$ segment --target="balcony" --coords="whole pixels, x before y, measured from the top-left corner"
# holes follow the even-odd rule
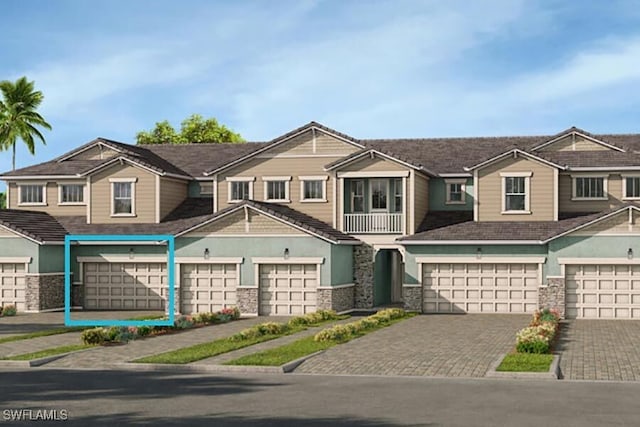
[[[388,233],[403,234],[403,213],[350,213],[344,215],[344,223],[343,225],[345,233],[361,234],[372,233]]]

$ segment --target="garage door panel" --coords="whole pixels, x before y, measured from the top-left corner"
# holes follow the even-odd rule
[[[183,264],[181,267],[182,274],[181,283],[181,296],[182,312],[186,314],[201,312],[215,312],[225,308],[231,307],[236,305],[236,293],[237,281],[236,264]]]
[[[259,266],[260,286],[260,313],[267,315],[293,315],[316,311],[317,266],[313,264],[284,264],[272,265],[266,264]]]
[[[489,313],[532,312],[537,309],[537,296],[539,280],[539,269],[537,264],[479,263],[464,264],[450,263],[442,264],[422,264],[423,275],[422,279],[424,288],[423,298],[423,311],[430,313],[440,312],[451,313],[459,312],[480,313]]]
[[[640,266],[636,265],[613,264],[609,265],[573,265],[565,267],[567,288],[566,289],[567,318],[591,318],[624,319],[636,318],[640,307],[640,280],[635,280],[634,277],[640,275]]]

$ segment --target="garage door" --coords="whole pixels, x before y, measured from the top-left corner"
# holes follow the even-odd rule
[[[523,264],[517,263],[501,264],[481,263],[475,264],[440,263],[436,264],[423,264],[423,283],[424,291],[423,312],[430,313],[530,313],[537,309],[537,290],[540,282],[538,264]]]
[[[23,311],[26,309],[25,298],[25,263],[2,263],[0,266],[0,306],[15,305],[18,311]]]
[[[166,263],[108,263],[84,263],[85,309],[124,310],[164,310],[167,284]]]
[[[566,318],[608,318],[635,319],[640,318],[640,265],[566,265],[565,269],[566,281]]]
[[[207,312],[215,312],[227,307],[236,306],[237,264],[181,264],[181,271],[182,276],[181,285],[181,295],[182,313],[185,314]]]
[[[313,264],[265,264],[259,266],[260,308],[260,315],[297,315],[316,311],[316,289],[318,284],[317,265]]]

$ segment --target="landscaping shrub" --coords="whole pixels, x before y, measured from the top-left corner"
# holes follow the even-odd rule
[[[152,327],[148,326],[141,326],[137,328],[137,335],[141,337],[144,337],[149,335],[152,331]]]
[[[308,313],[302,316],[298,316],[293,318],[289,320],[288,324],[293,327],[298,326],[304,326],[317,324],[325,321],[338,319],[338,316],[336,312],[332,310],[319,310],[312,313]]]
[[[229,308],[225,308],[220,311],[220,314],[224,316],[229,316],[230,319],[235,320],[239,319],[240,315],[240,310],[236,307],[233,307]]]
[[[124,326],[114,327],[113,328],[115,332],[114,338],[110,341],[117,342],[125,343],[135,339],[136,335],[133,330],[128,327]]]
[[[174,323],[174,327],[177,329],[188,329],[193,327],[194,323],[191,317],[187,316],[181,316],[175,320]]]
[[[96,345],[103,344],[107,340],[107,336],[106,332],[104,328],[94,328],[92,329],[87,329],[83,331],[81,335],[81,339],[84,344],[92,345]]]
[[[523,353],[544,354],[549,353],[550,349],[549,343],[543,340],[539,339],[535,340],[523,342],[517,342],[516,349],[518,353]]]
[[[325,329],[321,331],[314,336],[314,341],[321,342],[331,341],[340,342],[359,334],[365,330],[374,328],[378,326],[386,324],[393,320],[407,316],[404,310],[395,308],[382,310],[373,315],[369,316],[358,321],[340,325],[336,325],[330,328]]]
[[[516,351],[520,353],[531,353],[540,354],[549,353],[551,349],[551,345],[557,333],[559,326],[560,316],[557,310],[544,309],[534,313],[530,326],[517,332],[516,337]]]
[[[7,305],[2,308],[2,316],[14,316],[17,314],[17,310],[15,305]]]

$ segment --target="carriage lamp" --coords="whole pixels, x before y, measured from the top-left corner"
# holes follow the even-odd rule
[[[482,255],[482,250],[479,246],[476,251],[476,257],[477,259],[481,259]]]
[[[134,259],[134,250],[135,249],[131,248],[129,250],[129,259]]]
[[[629,260],[633,259],[633,249],[631,248],[629,248],[627,252],[627,257]]]
[[[290,249],[286,248],[284,250],[284,259],[289,259],[289,250]]]
[[[209,248],[205,248],[204,253],[204,259],[209,259],[210,255],[210,253]]]

